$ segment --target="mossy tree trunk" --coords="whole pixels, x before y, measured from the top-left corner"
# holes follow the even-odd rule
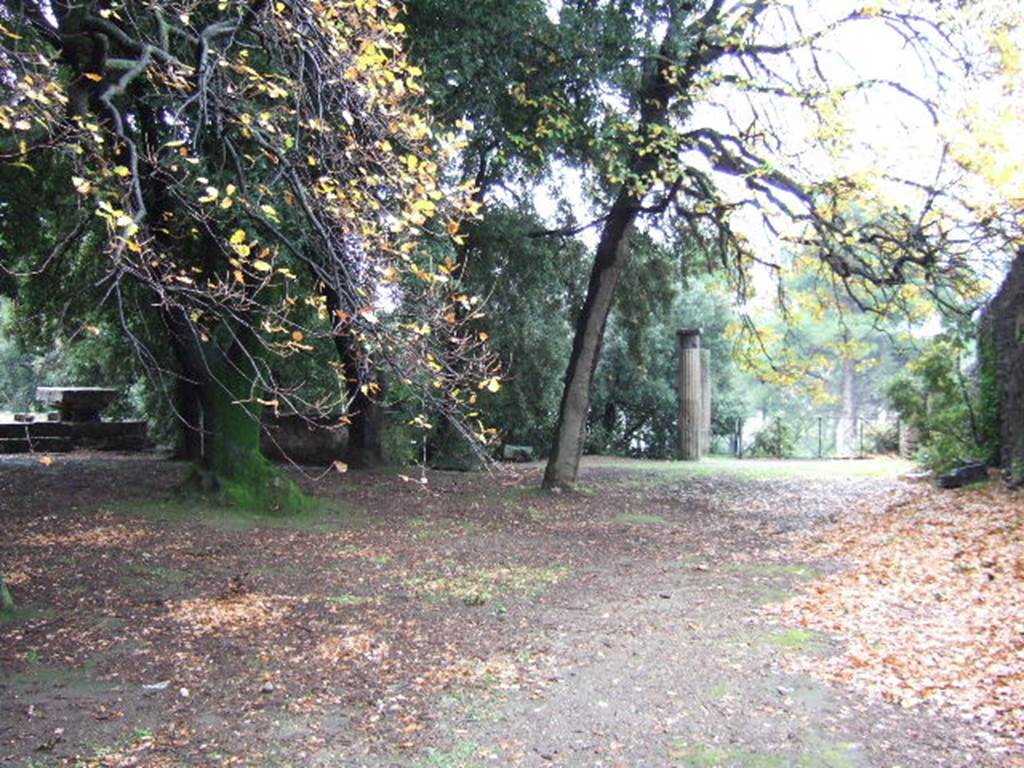
[[[4,611],[8,612],[14,610],[14,602],[6,583],[3,573],[0,571],[0,611]]]
[[[224,500],[243,508],[266,512],[300,512],[307,501],[295,484],[285,478],[261,453],[262,428],[259,407],[254,397],[259,372],[251,355],[256,346],[247,336],[241,335],[222,347],[199,339],[190,325],[179,317],[168,320],[172,342],[181,370],[178,391],[179,411],[182,421],[182,446],[184,455],[197,469],[188,484],[195,489],[219,493]]]

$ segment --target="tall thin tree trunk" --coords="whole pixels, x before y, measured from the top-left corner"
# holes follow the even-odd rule
[[[643,194],[635,191],[627,184],[622,188],[605,221],[596,253],[585,302],[577,323],[573,346],[566,375],[554,448],[546,468],[543,484],[546,489],[571,488],[575,483],[583,448],[593,378],[598,361],[609,314],[612,308],[617,284],[629,260],[631,235],[643,204]],[[644,137],[652,127],[667,125],[669,104],[681,86],[675,75],[676,51],[682,24],[682,6],[676,5],[667,23],[658,58],[648,62],[638,100],[640,107],[638,135]],[[633,151],[628,164],[633,177],[640,179],[649,177],[658,167],[659,157],[657,151]]]
[[[382,442],[383,421],[384,415],[379,400],[383,393],[385,384],[381,371],[369,370],[358,343],[351,335],[335,332],[333,336],[336,351],[344,370],[346,393],[348,401],[348,439],[345,459],[352,467],[374,467],[384,462]],[[323,291],[330,317],[336,319],[342,310],[339,295],[331,288],[324,284]],[[371,397],[363,387],[375,384],[379,391],[376,397]]]
[[[546,467],[544,488],[569,488],[575,484],[583,448],[588,411],[590,406],[591,388],[616,287],[629,258],[629,237],[639,211],[630,196],[623,194],[604,227],[598,248],[585,302],[578,320],[564,388],[554,449]]]

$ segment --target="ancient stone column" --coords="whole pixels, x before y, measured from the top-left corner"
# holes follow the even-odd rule
[[[700,349],[702,414],[701,427],[701,456],[709,455],[711,448],[711,419],[712,413],[711,404],[711,384],[710,351],[706,349]]]
[[[678,397],[679,407],[678,422],[680,453],[680,458],[685,461],[699,461],[701,457],[701,436],[703,420],[703,404],[701,351],[700,347],[701,329],[679,330],[677,334],[678,360]]]

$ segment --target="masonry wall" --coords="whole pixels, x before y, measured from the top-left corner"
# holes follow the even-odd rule
[[[998,395],[998,424],[1000,448],[1000,462],[1014,483],[1024,482],[1024,248],[1018,254],[1000,290],[987,309],[981,324],[981,344],[991,343],[994,349],[996,388]]]

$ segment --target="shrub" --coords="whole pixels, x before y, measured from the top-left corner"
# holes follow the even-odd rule
[[[943,334],[931,341],[918,358],[909,363],[907,373],[892,382],[887,392],[889,400],[905,422],[919,430],[920,446],[917,458],[920,463],[939,474],[948,471],[964,460],[989,460],[993,454],[992,437],[982,430],[980,422],[981,406],[979,387],[966,376],[961,367],[965,344],[961,338]]]
[[[782,458],[790,457],[795,454],[798,440],[798,435],[795,428],[780,417],[776,417],[765,424],[755,437],[749,452],[750,456]]]

